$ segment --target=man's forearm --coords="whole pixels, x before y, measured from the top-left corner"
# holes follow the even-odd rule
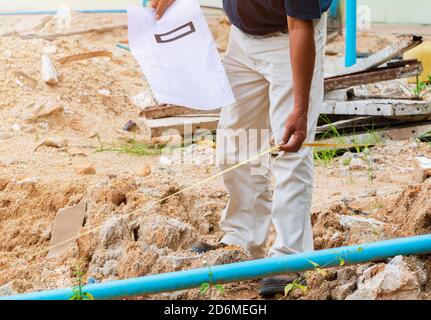
[[[314,28],[313,21],[306,21],[288,17],[288,23],[290,42],[290,51],[293,80],[294,100],[294,112],[307,116],[310,98],[310,94],[314,71],[316,51],[314,37]]]

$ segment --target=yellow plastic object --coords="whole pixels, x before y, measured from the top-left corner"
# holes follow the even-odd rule
[[[422,62],[424,70],[420,78],[421,81],[427,81],[428,79],[428,75],[431,75],[431,41],[427,41],[415,48],[409,51],[404,54],[404,59],[416,59]],[[410,83],[416,83],[416,78],[409,78],[408,81]]]

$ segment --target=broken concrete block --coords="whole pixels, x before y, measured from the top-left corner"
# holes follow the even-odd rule
[[[102,277],[106,278],[109,277],[113,277],[118,275],[118,268],[120,259],[124,255],[125,251],[125,247],[120,247],[110,250],[101,250],[94,253],[92,257],[91,261],[89,265],[89,270],[88,272],[89,276],[96,278]]]
[[[414,173],[415,179],[418,183],[422,183],[423,182],[427,179],[431,177],[431,159],[424,157],[416,157],[415,160],[415,164]]]
[[[174,250],[183,249],[189,249],[192,244],[197,240],[197,231],[190,225],[177,219],[158,215],[153,215],[151,216],[146,216],[138,222],[139,226],[138,241],[149,245],[153,244],[160,248],[169,248]]]
[[[195,261],[199,258],[197,256],[190,253],[183,253],[181,254],[177,254],[165,256],[160,257],[155,263],[151,271],[155,274],[165,273],[178,271],[183,270],[188,267]]]
[[[134,104],[142,111],[150,107],[157,106],[158,102],[150,91],[145,91],[147,92],[142,92],[135,96],[130,98],[131,102]]]
[[[349,216],[343,215],[339,217],[339,222],[341,226],[348,230],[347,240],[349,245],[351,245],[366,242],[371,242],[378,241],[386,239],[387,235],[384,231],[384,223],[375,219],[371,218],[367,218],[355,216]]]
[[[340,224],[344,227],[349,228],[353,228],[359,226],[363,226],[375,229],[377,229],[383,226],[385,224],[382,222],[372,218],[368,218],[353,216],[341,215],[339,219]]]
[[[85,217],[87,207],[86,203],[81,203],[81,204],[71,207],[64,208],[59,210],[55,218],[52,226],[51,235],[50,246],[51,248],[48,253],[47,258],[55,258],[59,256],[67,249],[69,245],[75,242],[75,238],[78,234],[80,229],[83,225]]]
[[[42,57],[42,66],[41,73],[42,79],[46,84],[50,85],[54,85],[58,84],[58,75],[56,70],[52,62],[49,57],[45,54],[43,54]]]
[[[112,217],[107,220],[102,226],[100,230],[100,236],[101,242],[104,248],[117,247],[123,240],[133,240],[132,233],[125,221],[120,218],[116,217]]]
[[[405,260],[405,258],[401,256],[397,256],[391,260],[387,265],[376,265],[364,271],[364,273],[358,280],[358,289],[346,298],[348,300],[418,300],[422,299],[422,295],[418,278],[417,273],[411,270]]]

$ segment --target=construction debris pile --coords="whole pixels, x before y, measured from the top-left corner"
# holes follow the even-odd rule
[[[247,254],[237,247],[229,247],[202,255],[190,252],[190,245],[197,240],[215,242],[222,236],[217,222],[228,199],[220,178],[165,201],[158,201],[219,172],[214,163],[214,142],[207,139],[175,151],[195,158],[194,163],[179,165],[168,156],[158,153],[158,147],[164,142],[158,136],[168,128],[181,129],[185,121],[193,122],[192,129],[216,129],[219,112],[201,113],[179,106],[160,105],[154,98],[135,60],[127,49],[126,15],[117,14],[84,14],[70,11],[51,16],[26,17],[22,16],[2,17],[0,23],[0,187],[0,295],[5,295],[73,286],[77,260],[83,261],[85,279],[92,282],[113,280],[247,260]],[[406,50],[420,43],[422,38],[415,36],[379,40],[383,45],[354,70],[334,70],[326,81],[327,91],[324,116],[318,131],[318,139],[355,143],[359,147],[346,150],[316,150],[316,177],[312,216],[316,250],[406,236],[431,233],[431,145],[427,140],[431,130],[429,93],[414,97],[415,86],[403,79],[421,73],[421,64],[417,61],[396,59]],[[307,290],[293,290],[285,299],[431,299],[431,258],[426,257],[396,257],[387,261],[313,271],[307,274]],[[257,298],[257,280],[224,285],[224,293],[213,291],[211,299]],[[226,49],[229,26],[226,18],[212,13],[208,19],[222,55]],[[149,299],[208,299],[196,289],[142,298]],[[328,63],[334,64],[341,39],[337,38],[328,45]],[[365,44],[378,35],[362,34]],[[271,231],[268,248],[275,239]]]

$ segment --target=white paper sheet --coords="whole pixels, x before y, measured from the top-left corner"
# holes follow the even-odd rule
[[[148,81],[155,96],[159,102],[173,104],[203,110],[209,110],[219,108],[234,103],[235,99],[210,30],[197,0],[177,0],[167,11],[160,21],[155,19],[155,13],[153,9],[134,6],[128,6],[129,38],[129,43],[132,53],[138,61],[144,74]]]

